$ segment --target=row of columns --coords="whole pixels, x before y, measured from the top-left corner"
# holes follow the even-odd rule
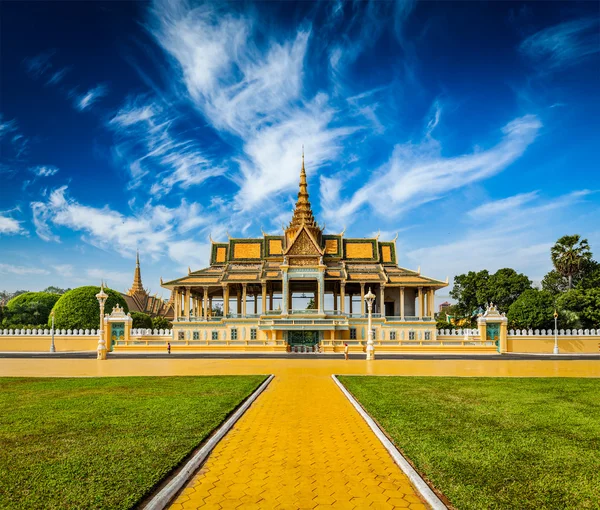
[[[212,297],[208,296],[209,287],[204,285],[201,302],[199,297],[192,294],[189,287],[178,288],[174,289],[175,311],[175,318],[184,317],[189,320],[191,315],[195,317],[201,317],[207,321],[212,305]],[[426,290],[422,287],[418,287],[417,297],[418,309],[418,318],[422,320],[423,316],[434,317],[434,289],[430,288]],[[247,316],[247,284],[243,283],[237,293],[237,309],[243,316]],[[261,285],[262,308],[261,313],[266,315],[267,309],[267,294],[269,295],[270,309],[273,310],[273,290],[268,292],[267,285],[264,281]],[[324,314],[324,282],[318,279],[318,289],[315,295],[315,303],[320,314]],[[289,311],[289,279],[284,278],[282,287],[282,313],[286,315]],[[222,284],[223,294],[223,313],[226,317],[229,313],[230,290],[228,284]],[[366,283],[360,281],[360,315],[366,315],[365,291]],[[381,284],[377,303],[380,313],[385,314],[385,286]],[[400,303],[400,319],[405,320],[405,287],[399,287]],[[341,281],[339,294],[340,302],[339,312],[345,313],[345,283]],[[333,309],[337,311],[338,299],[338,294],[335,288],[333,293],[334,303]],[[254,299],[254,314],[258,314],[257,297],[259,293],[253,293]],[[353,299],[354,295],[350,292],[349,313],[353,314]]]

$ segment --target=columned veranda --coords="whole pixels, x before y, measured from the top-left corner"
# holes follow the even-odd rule
[[[431,287],[414,287],[386,285],[382,283],[333,281],[325,280],[321,293],[318,280],[298,280],[290,279],[285,286],[281,280],[252,283],[223,283],[217,286],[186,286],[176,287],[173,291],[175,321],[204,321],[223,316],[232,318],[257,317],[264,315],[321,314],[329,316],[344,315],[356,318],[366,316],[367,310],[364,296],[370,289],[376,296],[373,313],[377,316],[409,321],[414,320],[432,319],[434,315],[434,299],[435,289]],[[311,310],[306,309],[312,299]]]

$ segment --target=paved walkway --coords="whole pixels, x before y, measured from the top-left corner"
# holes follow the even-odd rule
[[[409,508],[414,510],[427,508],[408,480],[370,429],[330,378],[309,373],[278,376],[212,453],[201,470],[187,486],[175,502],[173,509],[203,508],[288,508],[292,509],[333,508]]]
[[[110,359],[106,361],[87,359],[0,359],[0,376],[93,376],[253,374],[276,374],[275,379],[215,450],[201,470],[179,497],[174,508],[253,508],[315,508],[322,504],[338,508],[407,508],[425,508],[408,481],[363,421],[330,378],[331,374],[406,375],[441,376],[600,377],[600,360],[378,360],[368,363],[364,360],[264,359]]]

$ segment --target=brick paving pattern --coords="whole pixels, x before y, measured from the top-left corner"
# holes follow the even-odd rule
[[[211,508],[274,509],[374,508],[387,509],[398,508],[423,509],[427,508],[408,480],[370,429],[329,377],[313,375],[308,371],[303,373],[287,374],[276,378],[216,448],[201,469],[182,491],[171,509]]]

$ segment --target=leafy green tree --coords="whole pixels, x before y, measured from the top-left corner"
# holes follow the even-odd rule
[[[549,292],[554,295],[557,295],[568,290],[568,280],[562,275],[557,271],[553,269],[545,275],[541,282],[542,289]]]
[[[307,309],[315,309],[317,308],[316,305],[314,298],[311,298],[308,302],[306,308]]]
[[[557,305],[563,310],[569,311],[575,314],[577,322],[571,325],[580,328],[600,328],[600,288],[591,288],[589,289],[573,289],[560,295],[557,300]]]
[[[69,291],[62,295],[56,303],[54,307],[56,328],[67,329],[96,329],[99,327],[100,317],[99,305],[95,295],[100,292],[100,287],[94,286],[84,286]],[[108,296],[105,306],[105,313],[110,314],[113,308],[118,304],[128,313],[128,308],[127,303],[120,293],[111,289],[104,289]]]
[[[48,323],[50,312],[59,298],[59,295],[43,292],[28,292],[19,295],[11,299],[7,304],[4,311],[3,325],[10,327],[18,327],[22,325],[42,326]]]
[[[575,288],[586,289],[596,289],[600,288],[600,263],[594,260],[583,262],[583,266],[579,280],[575,284]]]
[[[455,308],[457,318],[470,318],[473,324],[474,321],[473,315],[477,309],[485,308],[486,304],[493,302],[502,311],[507,311],[512,303],[525,291],[531,288],[531,282],[527,276],[509,268],[503,268],[490,275],[488,271],[484,270],[455,276],[453,289],[449,295],[457,301]]]
[[[153,329],[152,317],[150,315],[140,312],[131,312],[131,316],[133,320],[132,323],[132,328],[141,329]]]
[[[544,290],[530,289],[522,293],[520,297],[510,305],[507,315],[509,328],[514,328],[525,329],[529,328],[534,329],[544,329],[553,328],[554,322],[554,296],[549,292]]]
[[[61,295],[70,290],[72,289],[64,289],[54,286],[50,286],[46,288],[43,292]]]
[[[487,293],[488,302],[492,302],[502,311],[507,311],[512,303],[516,301],[523,292],[532,288],[532,282],[525,274],[517,273],[514,269],[508,268],[500,269],[488,278]]]
[[[158,316],[152,318],[152,328],[155,329],[171,329],[172,327],[172,323],[164,317]]]
[[[592,254],[587,239],[583,239],[578,235],[567,235],[560,238],[551,249],[551,258],[556,271],[568,280],[568,289],[573,288],[573,277],[579,274],[584,263],[591,260]]]

